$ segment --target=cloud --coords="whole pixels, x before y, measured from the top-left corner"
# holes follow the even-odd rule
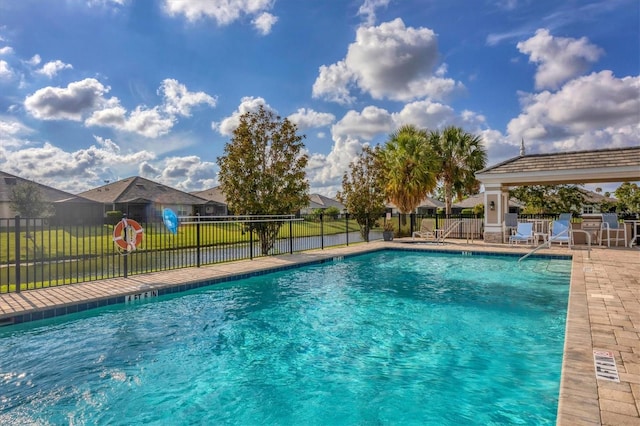
[[[369,26],[374,24],[376,20],[376,9],[383,7],[387,7],[390,1],[391,0],[364,0],[364,3],[360,7],[358,11],[358,15],[364,16],[366,25]]]
[[[120,147],[111,140],[94,136],[96,143],[88,148],[70,152],[65,151],[46,141],[43,146],[37,147],[22,146],[15,150],[3,151],[4,161],[2,165],[2,170],[48,185],[74,193],[89,189],[97,184],[102,184],[102,176],[114,174],[109,169],[121,169],[129,167],[134,167],[142,162],[154,159],[156,154],[146,151],[140,151],[121,153]]]
[[[36,54],[32,57],[32,58],[25,62],[28,64],[34,66],[38,65],[41,63],[41,59],[40,55]]]
[[[191,108],[200,104],[206,104],[212,107],[216,107],[217,99],[203,92],[189,92],[184,84],[180,84],[176,79],[165,79],[158,90],[158,94],[163,96],[164,100],[164,110],[170,115],[178,115],[186,117],[191,116]]]
[[[328,113],[323,113],[317,112],[311,109],[301,108],[297,110],[297,112],[290,115],[288,119],[295,124],[296,124],[299,130],[303,130],[311,128],[322,127],[329,125],[335,121],[335,115]]]
[[[60,71],[64,69],[71,69],[74,67],[70,64],[67,64],[59,60],[51,61],[47,63],[40,69],[35,72],[40,74],[45,75],[50,78],[52,78]]]
[[[119,98],[113,97],[108,99],[104,96],[112,89],[94,79],[90,78],[78,82],[70,83],[66,88],[48,87],[39,90],[26,98],[24,104],[27,111],[36,118],[47,120],[62,120],[83,121],[86,127],[94,126],[107,127],[122,131],[134,133],[150,138],[155,138],[169,133],[177,121],[177,116],[186,117],[190,116],[192,107],[202,104],[216,106],[216,99],[203,92],[189,92],[186,86],[173,79],[165,79],[158,90],[158,94],[163,96],[163,104],[150,108],[139,104],[130,113],[120,103]]]
[[[355,76],[354,72],[347,67],[345,61],[341,61],[328,66],[322,65],[319,69],[319,75],[313,85],[312,92],[313,98],[320,98],[341,104],[350,104],[355,101],[355,97],[351,96],[349,88],[353,83]]]
[[[0,60],[0,79],[4,79],[7,80],[11,78],[13,76],[13,72],[7,62],[3,60]]]
[[[84,114],[89,112],[98,108],[106,102],[103,95],[111,89],[102,85],[98,80],[92,78],[88,78],[81,81],[70,83],[66,88],[52,87],[47,87],[37,90],[34,94],[27,96],[24,103],[27,111],[34,117],[45,120],[56,120],[65,119],[75,121],[81,121]]]
[[[263,17],[264,13],[272,9],[274,0],[236,0],[214,1],[195,1],[173,0],[164,0],[164,10],[169,16],[184,15],[190,21],[196,21],[202,19],[209,18],[215,20],[218,25],[222,26],[227,25],[239,19],[244,15],[253,16],[257,16],[254,20],[261,20],[260,25],[271,26],[277,18],[273,17]],[[269,25],[268,20],[274,21]],[[258,27],[260,26],[254,23]]]
[[[155,165],[145,162],[141,164],[138,170],[140,175],[164,184],[187,192],[209,188],[217,184],[217,174],[218,168],[216,164],[211,162],[203,161],[197,156],[186,156],[184,157],[168,157],[162,160],[159,164]]]
[[[262,35],[268,35],[271,31],[274,24],[278,21],[277,17],[267,12],[264,12],[254,19],[253,18],[252,23],[258,32]]]
[[[272,107],[267,104],[264,98],[260,97],[243,97],[237,110],[233,112],[231,116],[225,118],[220,122],[212,122],[212,129],[219,132],[222,135],[227,136],[231,136],[233,132],[238,126],[242,115],[247,112],[256,112],[261,104],[266,110],[276,111]]]
[[[539,65],[535,77],[535,89],[557,89],[563,83],[585,72],[591,63],[596,62],[605,51],[592,44],[584,37],[578,39],[557,37],[553,37],[547,29],[538,29],[534,36],[523,42],[517,44],[518,51],[529,55],[529,61]]]
[[[359,27],[356,34],[356,41],[349,46],[345,59],[329,66],[321,66],[318,77],[313,87],[313,97],[345,104],[351,103],[354,99],[350,95],[350,87],[355,86],[375,99],[389,99],[399,101],[406,101],[424,97],[443,99],[453,93],[464,89],[462,83],[442,77],[442,70],[447,68],[436,69],[439,59],[436,37],[434,32],[427,28],[419,28],[405,27],[404,22],[399,18],[389,22],[383,23],[378,26]]]
[[[0,48],[0,55],[8,55],[13,53],[13,48],[9,46],[5,46],[5,47]]]
[[[553,147],[589,149],[596,147],[595,142],[611,144],[618,146],[628,146],[637,142],[640,137],[640,128],[638,124],[638,111],[640,111],[640,77],[632,77],[616,78],[611,71],[603,71],[574,79],[566,84],[556,93],[545,91],[535,94],[521,94],[522,113],[508,123],[507,130],[512,139],[518,140],[522,137],[542,142],[542,150]]]

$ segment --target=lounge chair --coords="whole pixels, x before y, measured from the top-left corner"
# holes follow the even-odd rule
[[[416,236],[422,238],[438,242],[438,230],[434,230],[434,221],[431,219],[422,219],[421,223],[420,230],[412,232],[412,239],[415,240]]]
[[[518,222],[515,232],[509,238],[509,244],[518,244],[519,242],[523,242],[533,244],[534,240],[533,222]]]
[[[555,242],[561,245],[564,241],[567,243],[569,248],[571,248],[573,241],[573,236],[571,232],[571,225],[569,221],[565,220],[557,220],[552,222],[548,239],[548,246],[551,247],[551,243]]]
[[[507,241],[507,236],[510,236],[517,227],[518,223],[518,217],[517,213],[505,213],[503,223],[503,243]]]
[[[623,246],[627,246],[627,235],[625,223],[619,223],[617,213],[602,213],[602,222],[599,234],[600,246],[604,239],[604,235],[606,234],[607,247],[610,247],[611,241],[615,242],[618,247],[618,241],[623,241]]]

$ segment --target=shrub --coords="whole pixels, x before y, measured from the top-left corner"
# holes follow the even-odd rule
[[[111,225],[115,225],[120,221],[122,220],[123,214],[121,211],[107,211],[106,214],[106,220],[107,224]]]

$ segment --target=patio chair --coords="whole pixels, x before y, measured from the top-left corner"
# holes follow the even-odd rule
[[[572,217],[572,213],[561,213],[558,220],[565,221],[569,222],[570,224]]]
[[[429,240],[437,241],[438,240],[437,236],[437,232],[434,228],[434,224],[432,219],[422,219],[421,223],[420,230],[412,232],[412,239],[415,240],[416,236],[422,238]]]
[[[565,220],[557,220],[552,222],[548,239],[548,245],[550,249],[551,243],[555,242],[561,245],[564,241],[567,243],[569,248],[571,248],[573,241],[573,236],[571,232],[571,225],[569,221]]]
[[[509,238],[509,244],[518,244],[519,242],[523,242],[533,244],[534,240],[534,232],[533,228],[534,222],[518,222],[514,235],[513,233]]]
[[[518,223],[518,217],[517,213],[505,213],[503,223],[503,243],[507,241],[507,236],[510,236],[517,227]]]
[[[606,232],[607,247],[610,247],[611,241],[615,242],[618,247],[618,241],[623,241],[623,246],[627,246],[627,235],[625,223],[619,223],[617,213],[602,213],[602,222],[599,234],[600,246],[602,243]]]

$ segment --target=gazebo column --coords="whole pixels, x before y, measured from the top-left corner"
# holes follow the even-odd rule
[[[488,243],[503,243],[503,225],[504,213],[508,213],[508,199],[509,201],[508,187],[503,188],[501,184],[485,184],[485,189],[484,193],[485,201],[484,234],[484,241]]]

